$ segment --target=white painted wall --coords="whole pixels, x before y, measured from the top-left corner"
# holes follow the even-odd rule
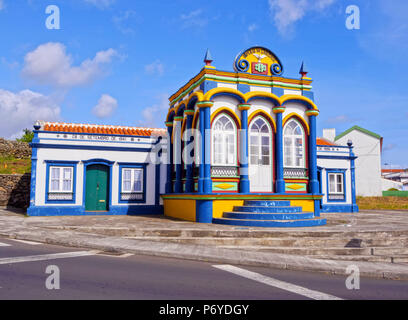
[[[357,196],[382,196],[381,165],[381,141],[377,138],[357,130],[352,131],[335,142],[345,146],[348,140],[352,140],[354,147],[354,152],[357,157],[355,164],[356,164],[356,192]]]
[[[345,159],[319,159],[318,157],[317,164],[318,166],[324,168],[322,171],[322,192],[324,196],[322,201],[325,206],[325,204],[334,205],[346,205],[352,204],[352,200],[351,175],[350,162]],[[331,201],[329,203],[327,192],[328,188],[327,173],[327,169],[345,169],[345,181],[346,201],[341,201],[337,202]],[[331,152],[331,156],[341,156],[341,152]],[[318,155],[320,154],[329,155],[328,151],[324,153],[318,151]]]
[[[403,190],[403,184],[400,182],[395,181],[383,178],[381,178],[382,187],[382,191],[387,191],[392,188],[398,189],[399,190]]]

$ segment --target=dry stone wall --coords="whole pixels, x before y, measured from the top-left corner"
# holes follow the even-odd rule
[[[12,157],[20,159],[29,158],[31,157],[31,149],[28,143],[24,142],[13,141],[0,138],[0,156],[5,157]]]
[[[0,207],[17,208],[27,209],[29,205],[30,197],[30,186],[31,174],[26,174],[22,175],[18,174],[10,175],[0,174]]]

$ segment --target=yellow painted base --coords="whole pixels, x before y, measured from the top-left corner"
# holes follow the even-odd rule
[[[314,200],[290,200],[291,206],[297,206],[302,207],[302,211],[305,212],[313,212],[315,211],[314,206]]]
[[[213,197],[211,196],[203,196],[197,195],[190,198],[186,198],[182,196],[171,198],[164,198],[164,212],[165,216],[171,217],[187,221],[196,222],[196,207],[197,209],[196,201],[203,200],[207,200],[212,201],[212,218],[222,218],[224,212],[232,212],[235,205],[236,206],[244,206],[244,199],[251,200],[289,200],[291,206],[301,207],[303,212],[315,212],[314,205],[314,201],[318,199],[289,199],[296,197],[302,197],[298,195],[286,195],[281,197],[273,196],[243,196],[242,199],[237,199],[237,195],[229,195],[232,199],[228,199],[228,196],[223,196],[217,195]]]
[[[224,212],[229,212],[233,211],[233,207],[236,206],[241,206],[244,204],[244,200],[213,200],[213,218],[222,218]]]
[[[196,200],[176,199],[164,199],[164,215],[167,216],[183,220],[195,222],[196,220]]]

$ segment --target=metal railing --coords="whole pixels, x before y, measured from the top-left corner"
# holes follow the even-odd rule
[[[308,178],[308,169],[304,168],[284,168],[284,178]]]

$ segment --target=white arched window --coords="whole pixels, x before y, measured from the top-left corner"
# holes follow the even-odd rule
[[[212,130],[212,165],[237,165],[237,133],[236,126],[234,122],[228,115],[223,114],[218,116],[213,123]]]
[[[305,155],[305,135],[304,130],[301,124],[296,120],[292,119],[285,125],[284,130],[284,167],[295,168],[306,168]]]
[[[257,117],[257,119],[253,121],[250,127],[249,135],[250,143],[250,151],[249,149],[250,163],[252,165],[271,165],[271,153],[272,149],[271,142],[271,130],[269,124],[261,117]]]

